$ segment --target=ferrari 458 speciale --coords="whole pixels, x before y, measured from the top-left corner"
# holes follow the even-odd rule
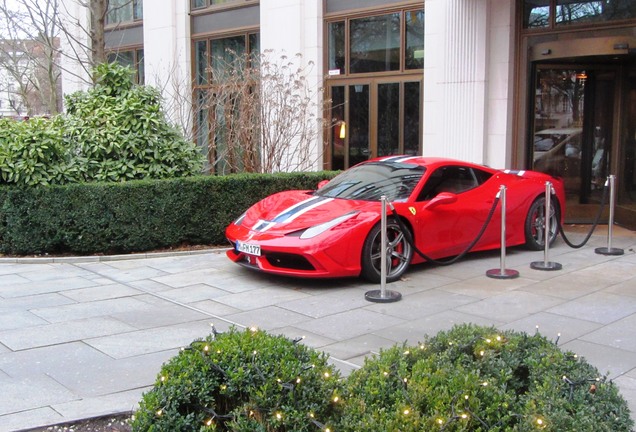
[[[381,197],[391,204],[387,219],[386,282],[399,280],[411,264],[459,255],[483,232],[470,251],[501,248],[501,206],[496,203],[503,185],[506,190],[506,246],[525,245],[534,251],[544,248],[546,237],[550,243],[556,238],[564,210],[565,199],[562,181],[540,172],[499,170],[476,164],[451,159],[407,156],[391,156],[369,160],[344,171],[315,190],[293,190],[273,194],[252,206],[226,228],[226,236],[233,247],[226,252],[230,259],[242,265],[268,273],[297,277],[324,278],[360,276],[372,282],[381,281]],[[550,208],[550,231],[546,233],[546,207]],[[546,189],[551,193],[550,207],[545,205]]]

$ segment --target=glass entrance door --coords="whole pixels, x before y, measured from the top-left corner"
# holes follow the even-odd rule
[[[632,62],[627,71],[626,76],[625,91],[621,93],[625,95],[624,108],[624,114],[621,124],[621,148],[618,167],[618,187],[616,215],[617,222],[633,230],[636,230],[636,64]]]
[[[617,119],[615,101],[617,70],[609,68],[579,67],[575,65],[560,68],[549,65],[536,67],[534,111],[531,145],[529,151],[533,169],[551,174],[564,180],[566,191],[566,220],[570,222],[587,223],[592,221],[600,203],[603,186],[609,174],[615,146],[613,133]]]
[[[407,80],[384,82],[377,80],[365,82],[354,82],[344,85],[331,85],[329,89],[331,104],[331,127],[328,134],[329,143],[327,167],[334,170],[345,169],[372,157],[400,154],[421,155],[421,81],[411,81]]]

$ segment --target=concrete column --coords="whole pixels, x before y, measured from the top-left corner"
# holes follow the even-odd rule
[[[513,12],[512,0],[426,0],[424,103],[424,155],[450,157],[502,167],[510,160],[509,140],[511,119],[511,89],[510,74],[513,66],[511,43],[513,36],[511,24]]]
[[[61,77],[62,81],[62,90],[63,94],[70,94],[82,90],[88,89],[91,81],[90,72],[85,66],[89,64],[89,52],[85,50],[90,43],[87,36],[86,29],[90,28],[90,23],[88,9],[75,0],[62,0],[63,5],[60,10],[65,29],[71,34],[70,38],[62,36],[60,39],[61,49],[69,55],[65,55],[61,56],[61,62],[63,70]]]
[[[192,128],[192,120],[190,112],[192,87],[191,68],[191,45],[190,30],[189,1],[179,0],[143,0],[143,28],[144,52],[145,84],[154,86],[160,90],[164,98],[164,107],[171,121],[181,127],[186,135],[190,133]]]
[[[300,54],[298,66],[307,68],[309,72],[308,81],[316,108],[316,118],[321,118],[323,114],[322,109],[323,61],[323,0],[260,0],[260,24],[261,52],[273,60],[285,55],[293,60],[296,54]],[[318,130],[315,141],[310,144],[311,164],[307,169],[322,169],[322,134],[317,124]]]

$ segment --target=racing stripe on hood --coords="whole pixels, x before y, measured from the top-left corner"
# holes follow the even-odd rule
[[[292,221],[303,214],[313,209],[329,202],[333,201],[333,198],[322,197],[316,196],[300,202],[288,208],[274,217],[271,221],[261,220],[253,227],[253,230],[261,232],[267,231],[269,229],[278,224]]]
[[[289,222],[293,220],[312,209],[329,202],[333,201],[333,198],[322,197],[320,196],[316,196],[301,202],[294,205],[282,212],[274,218],[273,218],[272,222],[278,223]]]

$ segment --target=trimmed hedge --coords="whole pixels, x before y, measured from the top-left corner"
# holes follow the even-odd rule
[[[117,183],[90,183],[35,187],[0,187],[0,253],[19,255],[62,253],[82,254],[139,252],[188,244],[225,245],[224,229],[227,225],[255,202],[275,192],[292,189],[315,189],[319,181],[333,177],[336,172],[316,172],[312,173],[246,174],[227,176],[200,176],[167,180],[146,180]]]

